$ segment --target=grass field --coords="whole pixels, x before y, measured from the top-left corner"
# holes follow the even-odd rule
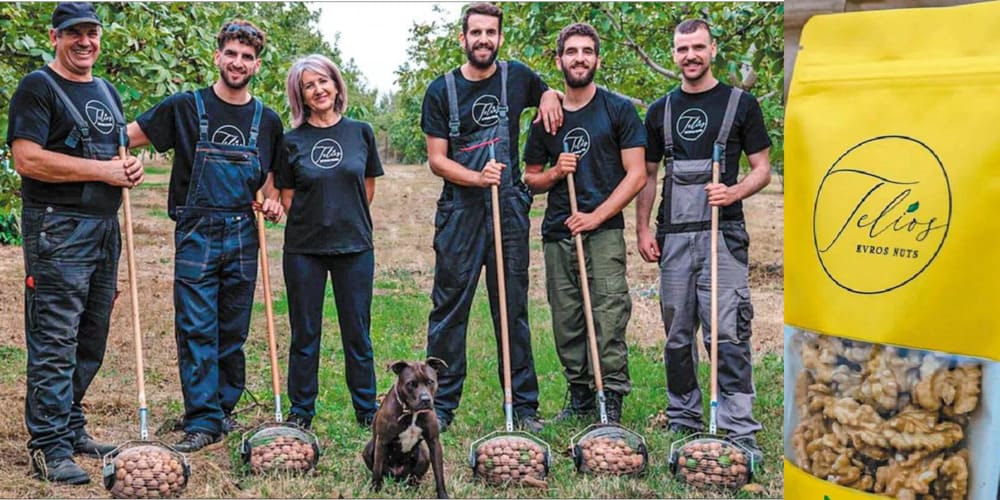
[[[781,194],[772,192],[748,200],[748,219],[755,246],[751,247],[751,276],[756,311],[754,344],[755,380],[758,393],[755,415],[766,429],[758,436],[767,456],[764,472],[757,477],[754,492],[691,491],[672,478],[666,464],[672,439],[655,418],[666,402],[662,352],[663,336],[655,293],[656,267],[642,264],[628,239],[629,274],[634,306],[628,334],[633,392],[626,398],[623,424],[646,437],[650,451],[650,466],[639,478],[598,478],[577,474],[566,451],[572,437],[584,423],[548,425],[540,437],[550,444],[554,458],[548,489],[496,488],[475,483],[466,461],[469,445],[476,439],[503,427],[502,396],[497,378],[497,359],[487,303],[481,287],[471,314],[468,340],[469,374],[454,425],[443,436],[447,485],[451,497],[562,498],[781,497],[782,376],[781,341]],[[423,359],[433,262],[430,239],[434,202],[441,185],[423,166],[390,165],[378,188],[373,210],[376,227],[376,277],[372,324],[379,392],[384,393],[395,379],[384,367],[396,359]],[[371,433],[355,424],[343,373],[343,356],[332,298],[325,312],[320,391],[314,428],[324,450],[317,472],[307,477],[254,477],[246,474],[237,454],[240,436],[232,433],[220,448],[191,455],[193,474],[186,496],[216,498],[303,497],[307,498],[398,497],[432,497],[434,493],[431,473],[416,491],[389,483],[377,496],[368,490],[369,473],[359,455]],[[182,412],[173,333],[172,279],[173,257],[173,225],[164,212],[169,167],[157,163],[147,170],[147,184],[134,192],[135,226],[151,430],[168,444],[182,437],[172,428]],[[0,497],[107,497],[99,481],[83,487],[53,486],[29,478],[25,444],[28,438],[21,415],[24,402],[23,271],[20,248],[0,247],[0,304],[0,403],[12,413],[0,422]],[[106,361],[85,400],[91,434],[114,443],[137,438],[134,363],[126,293],[114,311]],[[562,407],[566,388],[552,338],[549,310],[545,297],[539,245],[532,247],[530,314],[542,417],[552,418]],[[248,394],[238,409],[238,420],[249,426],[273,419],[260,286],[247,351]],[[284,228],[279,224],[268,227],[268,250],[276,310],[279,355],[284,379],[289,333],[280,255]],[[538,239],[537,229],[545,197],[536,197],[532,212],[532,242]],[[97,480],[100,461],[85,458],[78,461]],[[125,292],[128,280],[123,265],[118,287]],[[701,383],[707,389],[707,365],[701,366]],[[628,207],[626,221],[632,225],[633,207]]]

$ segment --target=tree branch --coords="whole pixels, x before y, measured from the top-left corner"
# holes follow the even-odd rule
[[[659,65],[643,50],[625,30],[623,24],[613,16],[601,4],[595,4],[596,8],[602,12],[611,22],[615,28],[625,39],[624,44],[636,53],[644,63],[656,72],[675,80],[679,80],[679,76],[674,72]]]

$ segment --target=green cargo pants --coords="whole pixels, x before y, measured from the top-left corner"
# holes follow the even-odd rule
[[[626,275],[626,252],[622,229],[608,229],[585,234],[583,240],[598,348],[605,391],[614,391],[621,394],[629,394],[631,387],[628,370],[628,350],[625,338],[626,329],[631,313],[631,302]],[[544,244],[544,252],[548,300],[552,311],[553,330],[557,349],[568,383],[594,387],[594,376],[591,368],[578,264],[574,237]]]

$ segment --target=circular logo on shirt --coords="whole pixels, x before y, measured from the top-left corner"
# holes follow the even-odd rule
[[[211,142],[217,144],[234,145],[241,146],[246,144],[246,140],[242,130],[233,125],[224,125],[215,130],[212,136]]]
[[[947,172],[935,152],[918,140],[903,136],[882,136],[866,140],[850,148],[837,159],[822,179],[816,194],[813,218],[814,245],[822,268],[830,279],[843,289],[860,294],[881,294],[903,286],[916,278],[932,264],[944,244],[950,224],[952,198]]]
[[[85,110],[87,117],[93,126],[102,134],[106,135],[111,133],[114,128],[114,120],[111,112],[105,103],[97,100],[89,100],[85,106]]]
[[[474,122],[483,127],[495,125],[499,120],[498,107],[499,109],[499,99],[493,95],[483,95],[476,100],[472,107],[472,115]]]
[[[317,167],[325,169],[331,169],[337,166],[341,163],[343,156],[343,150],[340,144],[336,140],[327,138],[319,141],[314,145],[311,151],[311,160]]]
[[[683,139],[689,141],[694,141],[703,135],[708,126],[708,118],[706,113],[699,108],[690,108],[682,113],[678,118],[676,122],[676,133]]]
[[[571,130],[564,136],[563,143],[563,151],[575,154],[581,158],[589,151],[591,141],[588,131],[580,126]]]

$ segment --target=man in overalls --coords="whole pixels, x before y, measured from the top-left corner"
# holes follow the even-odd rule
[[[697,380],[698,349],[693,337],[700,325],[707,350],[710,336],[711,206],[720,207],[718,271],[718,373],[719,393],[718,428],[727,431],[730,438],[750,449],[759,464],[763,458],[754,436],[762,427],[752,416],[753,393],[751,348],[751,322],[753,311],[748,284],[748,242],[741,201],[764,188],[770,181],[769,149],[770,145],[759,104],[752,95],[722,83],[713,76],[710,65],[717,52],[708,24],[701,20],[687,20],[676,27],[674,38],[673,59],[682,72],[681,86],[652,104],[646,118],[647,137],[646,162],[648,176],[646,185],[637,199],[637,231],[639,252],[646,261],[661,263],[660,301],[667,338],[665,349],[668,397],[667,415],[672,432],[687,433],[702,431],[702,399]],[[650,234],[649,219],[654,199],[660,158],[664,158],[665,176],[655,238]],[[723,147],[720,183],[711,183],[713,147]],[[746,152],[751,172],[738,181],[740,153]]]
[[[88,436],[81,402],[103,361],[117,284],[117,267],[121,246],[117,212],[121,202],[121,188],[132,188],[143,180],[143,167],[137,159],[117,159],[117,149],[124,123],[121,101],[113,85],[91,74],[101,48],[102,24],[89,3],[59,3],[53,14],[49,38],[55,50],[53,61],[22,79],[10,102],[8,137],[17,171],[22,177],[22,224],[25,271],[25,334],[27,349],[27,394],[25,400],[25,420],[30,436],[31,464],[35,477],[59,483],[87,484],[91,478],[72,460],[73,455],[101,456],[115,449]]]
[[[558,93],[548,89],[538,75],[517,61],[495,61],[502,42],[502,11],[490,3],[471,4],[464,13],[460,41],[469,62],[435,80],[428,88],[422,106],[421,127],[425,131],[430,169],[445,182],[438,202],[433,246],[437,257],[432,295],[433,307],[429,317],[427,354],[444,360],[449,367],[440,374],[435,406],[443,429],[450,424],[460,400],[466,372],[466,337],[469,313],[482,268],[486,266],[488,292],[499,355],[499,307],[490,186],[499,186],[504,266],[510,335],[513,405],[519,427],[538,432],[543,427],[537,416],[538,385],[533,362],[527,311],[529,211],[532,197],[521,179],[518,156],[519,119],[524,108],[537,106],[548,131],[558,128],[562,116]]]
[[[250,95],[247,85],[259,68],[266,34],[248,21],[236,20],[226,23],[218,33],[214,62],[221,76],[211,87],[172,95],[143,114],[127,128],[134,147],[151,144],[160,152],[174,149],[168,200],[168,215],[176,221],[174,287],[175,325],[179,368],[185,405],[184,437],[175,447],[182,452],[193,452],[220,441],[223,435],[238,426],[231,415],[245,387],[245,356],[242,348],[248,333],[258,262],[258,238],[253,210],[256,190],[264,189],[265,201],[261,208],[268,219],[275,220],[283,213],[273,186],[272,170],[285,157],[282,145],[283,129],[279,116]]]

